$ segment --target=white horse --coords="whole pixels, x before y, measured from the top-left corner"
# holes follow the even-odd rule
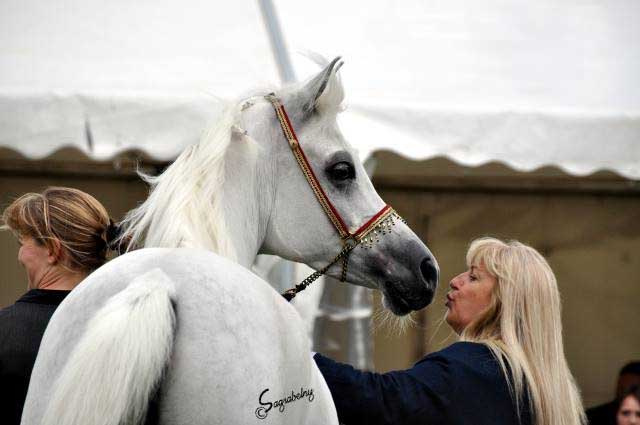
[[[147,201],[127,216],[127,233],[134,243],[148,247],[122,255],[91,274],[58,308],[45,333],[31,379],[21,424],[141,424],[149,414],[162,424],[337,424],[333,400],[310,354],[310,344],[300,317],[286,300],[248,269],[259,252],[270,253],[320,269],[328,264],[343,248],[341,239],[298,166],[271,101],[259,96],[231,105],[220,122],[195,145],[187,149],[161,176],[151,179],[153,189]],[[336,115],[341,109],[343,90],[337,74],[337,58],[308,83],[283,88],[276,95],[286,110],[319,184],[350,234],[385,208],[361,165],[337,128]],[[437,264],[428,249],[405,224],[388,215],[386,221],[367,236],[368,241],[351,250],[346,277],[349,282],[382,290],[387,306],[397,315],[422,308],[432,300],[438,276]],[[338,263],[326,272],[337,279],[343,273]]]

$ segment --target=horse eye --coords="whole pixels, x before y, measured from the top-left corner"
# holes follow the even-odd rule
[[[342,161],[344,162],[339,162],[331,166],[327,171],[331,179],[338,182],[353,179],[355,178],[355,170],[352,164]]]

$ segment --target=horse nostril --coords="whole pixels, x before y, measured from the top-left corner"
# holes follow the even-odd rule
[[[431,288],[435,290],[438,280],[438,267],[434,264],[434,260],[428,255],[420,264],[420,270],[422,275],[424,279]]]

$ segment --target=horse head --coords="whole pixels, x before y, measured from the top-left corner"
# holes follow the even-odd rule
[[[350,283],[381,290],[388,308],[397,315],[403,315],[426,306],[431,302],[437,285],[439,272],[437,262],[427,247],[397,215],[386,212],[383,223],[373,223],[373,228],[362,241],[352,236],[356,231],[385,211],[386,204],[376,192],[357,154],[341,134],[336,120],[345,94],[337,72],[342,64],[337,57],[317,75],[304,83],[286,87],[273,96],[282,104],[303,151],[305,160],[339,220],[352,237],[341,235],[314,193],[293,153],[273,106],[269,102],[258,101],[242,113],[241,121],[249,136],[258,139],[257,133],[270,136],[259,145],[266,153],[264,161],[268,161],[267,181],[271,183],[265,186],[270,207],[261,252],[273,254],[320,269],[330,263],[343,248],[346,239],[357,244],[348,257],[346,276],[339,262],[327,270],[327,275],[337,278],[344,277]]]
[[[351,283],[381,290],[391,311],[399,315],[424,307],[432,300],[439,274],[436,260],[419,238],[386,205],[376,192],[355,152],[341,134],[336,121],[345,94],[337,72],[341,64],[337,58],[317,75],[305,83],[288,86],[269,96],[260,95],[230,106],[220,119],[204,134],[200,142],[189,147],[159,177],[143,176],[151,187],[150,195],[144,203],[128,213],[122,224],[122,239],[130,247],[190,247],[210,250],[249,268],[258,252],[270,253],[320,269],[330,264],[348,243],[358,245],[349,253],[346,271],[339,263],[329,268],[326,274],[337,278],[344,277]],[[304,152],[296,158],[291,147],[297,144]],[[304,174],[314,174],[315,192]],[[303,171],[300,165],[301,155],[309,168]],[[287,132],[280,119],[289,122],[291,131]],[[297,142],[289,141],[291,132],[297,133]],[[282,119],[281,108],[288,116]],[[327,201],[319,203],[323,195]]]

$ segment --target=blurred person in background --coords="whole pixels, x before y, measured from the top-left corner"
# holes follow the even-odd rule
[[[640,386],[640,361],[634,361],[627,364],[620,370],[616,384],[616,394],[615,399],[607,403],[590,408],[586,412],[589,425],[615,425],[617,420],[617,413],[621,398],[625,392],[634,386]]]
[[[619,399],[616,415],[616,425],[640,425],[640,386],[634,385],[624,392]]]
[[[0,423],[7,425],[19,424],[31,374],[41,340],[49,320],[57,307],[69,293],[90,273],[105,263],[110,243],[115,240],[117,230],[102,204],[88,194],[74,188],[50,187],[40,193],[28,193],[13,202],[4,212],[2,229],[12,231],[20,243],[18,260],[25,269],[28,281],[28,291],[12,305],[0,310]]]
[[[460,341],[442,350],[426,356],[409,369],[381,374],[360,371],[317,354],[314,358],[328,385],[336,405],[340,422],[346,424],[399,424],[576,425],[586,423],[580,396],[565,359],[562,337],[560,296],[554,274],[545,259],[535,249],[515,241],[507,243],[491,238],[481,238],[472,242],[466,256],[468,270],[452,279],[446,302],[447,310],[446,321],[460,337]]]

